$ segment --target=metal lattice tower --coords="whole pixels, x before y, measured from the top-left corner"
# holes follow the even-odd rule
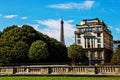
[[[63,19],[61,19],[60,24],[61,24],[60,28],[61,26],[60,31],[60,42],[64,44],[65,44],[64,37],[64,25],[63,27],[64,23]]]

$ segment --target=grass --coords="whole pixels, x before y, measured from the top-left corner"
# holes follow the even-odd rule
[[[0,76],[0,80],[120,80],[120,77],[71,77],[61,76],[57,77],[51,76],[2,76],[1,78]]]

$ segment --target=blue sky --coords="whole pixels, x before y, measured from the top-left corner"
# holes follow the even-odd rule
[[[117,40],[119,39],[120,41],[120,0],[0,0],[0,31],[1,31],[8,26],[15,25],[22,26],[23,24],[27,24],[32,26],[37,30],[54,38],[58,40],[59,40],[60,32],[59,33],[60,27],[60,21],[62,17],[64,19],[64,23],[65,41],[66,45],[68,46],[74,43],[74,32],[76,29],[76,24],[79,24],[82,19],[87,19],[98,18],[104,21],[108,26],[112,33],[113,37],[113,39]]]

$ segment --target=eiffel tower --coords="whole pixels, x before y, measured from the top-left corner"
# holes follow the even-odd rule
[[[61,25],[60,28],[61,26],[60,31],[60,42],[64,44],[65,44],[64,37],[64,25],[63,27],[64,22],[62,18],[60,22]]]

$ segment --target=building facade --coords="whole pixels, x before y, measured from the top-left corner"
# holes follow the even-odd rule
[[[87,56],[89,60],[89,64],[91,65],[92,64],[103,64],[109,62],[110,60],[113,49],[113,36],[111,35],[111,31],[109,30],[107,26],[103,21],[98,19],[99,18],[94,18],[96,19],[92,19],[82,20],[80,24],[78,25],[76,25],[77,30],[75,32],[75,43],[82,46],[84,50],[85,55]]]

